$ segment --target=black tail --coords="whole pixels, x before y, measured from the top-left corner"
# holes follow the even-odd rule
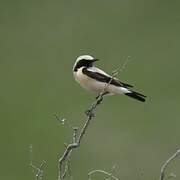
[[[132,98],[133,98],[142,102],[145,102],[146,95],[145,97],[144,95],[134,91],[130,91],[132,92],[126,93],[124,94]]]

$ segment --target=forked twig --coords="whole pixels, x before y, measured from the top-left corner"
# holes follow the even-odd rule
[[[87,118],[79,134],[78,135],[78,130],[77,128],[73,128],[73,138],[72,143],[71,143],[67,145],[63,154],[59,159],[59,171],[58,180],[63,180],[65,177],[67,173],[68,169],[67,163],[67,159],[70,157],[72,150],[79,147],[84,136],[91,121],[95,116],[95,112],[98,105],[102,102],[104,94],[106,91],[106,89],[110,84],[113,79],[117,74],[117,69],[115,74],[114,72],[112,76],[112,77],[108,83],[105,86],[103,90],[99,95],[96,100],[86,112]]]
[[[127,58],[125,60],[119,67],[112,71],[112,76],[116,77],[117,75],[125,69],[131,57],[132,56],[127,56]]]
[[[67,157],[68,159],[70,155],[72,151],[72,150],[80,146],[81,142],[91,120],[93,119],[96,108],[99,105],[103,95],[101,94],[97,99],[95,103],[93,103],[91,107],[88,111],[87,115],[87,119],[84,124],[78,136],[77,134],[77,130],[74,130],[73,137],[73,142],[67,145],[63,154],[60,158],[59,161],[59,171],[58,180],[63,180],[67,173],[67,168],[64,167],[65,163],[66,165]]]
[[[46,163],[44,160],[40,165],[39,167],[36,166],[31,163],[30,166],[31,167],[36,171],[36,175],[34,176],[36,176],[36,180],[42,180],[43,178],[44,171],[43,170],[44,166]]]
[[[45,161],[42,162],[39,167],[34,165],[33,162],[33,147],[31,144],[29,148],[30,152],[30,167],[34,169],[36,171],[35,178],[36,176],[36,180],[42,180],[43,179],[43,175],[44,173],[43,169],[46,163]]]

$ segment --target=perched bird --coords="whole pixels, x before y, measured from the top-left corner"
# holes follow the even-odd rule
[[[146,95],[145,97],[143,94],[136,92],[130,89],[134,86],[122,82],[118,79],[109,75],[102,70],[94,66],[94,63],[99,60],[89,55],[82,55],[77,58],[77,59],[73,67],[73,71],[75,79],[81,86],[87,90],[92,92],[98,95],[102,92],[104,92],[103,95],[104,95],[124,94],[130,97],[140,101],[144,103]]]

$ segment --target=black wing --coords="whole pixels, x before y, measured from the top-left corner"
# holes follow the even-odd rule
[[[98,72],[89,71],[87,68],[83,68],[82,71],[83,73],[89,77],[90,77],[98,81],[107,83],[111,82],[109,83],[116,86],[125,87],[129,88],[127,87],[132,87],[134,86],[118,81],[120,80],[114,79],[113,79],[110,77],[105,75]]]

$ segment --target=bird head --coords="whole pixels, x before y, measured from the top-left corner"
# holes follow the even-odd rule
[[[82,55],[77,58],[75,63],[73,67],[73,71],[76,72],[79,68],[84,67],[92,67],[94,62],[98,61],[99,60],[89,55]]]

